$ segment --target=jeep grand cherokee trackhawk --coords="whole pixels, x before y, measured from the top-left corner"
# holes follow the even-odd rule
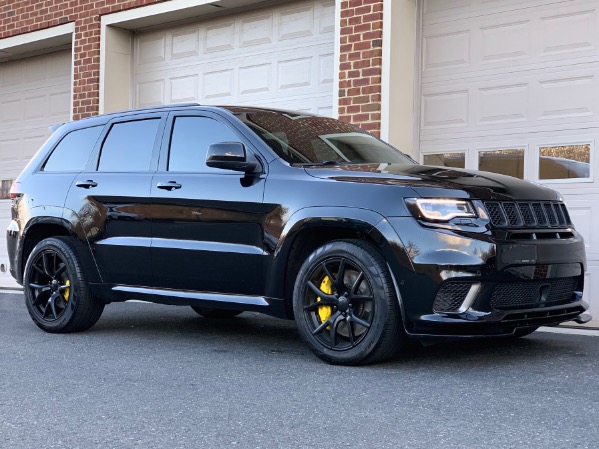
[[[304,113],[245,107],[208,107],[186,104],[131,111],[94,117],[59,126],[11,187],[12,221],[7,232],[12,274],[24,287],[26,305],[34,323],[47,332],[84,331],[96,323],[107,303],[132,299],[190,307],[204,317],[232,317],[246,310],[295,320],[301,336],[318,357],[335,364],[364,364],[389,358],[409,341],[444,337],[525,336],[541,325],[552,325],[569,320],[588,321],[587,305],[582,299],[585,252],[583,243],[558,192],[511,177],[488,173],[419,165],[399,151],[357,127],[334,120]]]

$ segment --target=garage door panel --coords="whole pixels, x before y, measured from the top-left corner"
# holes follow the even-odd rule
[[[421,126],[420,133],[422,141],[436,139],[440,136],[455,138],[476,135],[480,136],[495,135],[499,131],[513,133],[520,132],[541,132],[546,130],[567,129],[587,129],[599,126],[599,62],[595,62],[557,71],[540,69],[511,74],[510,76],[478,76],[473,79],[455,81],[451,79],[444,82],[423,83],[421,90]],[[446,136],[450,129],[452,136]]]
[[[571,0],[573,1],[525,9],[515,8],[501,13],[489,14],[479,10],[476,19],[462,17],[458,19],[434,24],[424,24],[423,33],[423,58],[422,79],[434,81],[435,76],[445,79],[448,75],[456,76],[461,75],[469,76],[475,71],[485,70],[506,73],[527,69],[531,70],[551,63],[556,66],[564,65],[564,58],[580,58],[580,62],[594,61],[599,44],[599,15],[597,2],[585,0]],[[505,4],[505,1],[497,1],[496,4]]]
[[[71,51],[62,51],[0,64],[0,128],[2,132],[0,136],[0,180],[14,180],[50,134],[48,127],[53,124],[68,121],[70,116],[71,62]],[[17,286],[8,272],[2,272],[2,268],[8,269],[8,261],[4,232],[10,220],[10,201],[0,200],[0,287]]]
[[[139,36],[136,43],[135,104],[143,107],[157,104],[196,101],[206,104],[270,105],[276,103],[285,108],[296,103],[296,97],[303,96],[319,103],[311,106],[310,110],[332,113],[334,65],[334,1],[304,1],[268,9],[246,12],[200,23],[145,33]]]

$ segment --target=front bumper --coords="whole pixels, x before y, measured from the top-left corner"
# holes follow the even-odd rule
[[[424,227],[411,217],[394,217],[387,220],[401,244],[394,247],[394,257],[390,265],[397,282],[401,297],[404,320],[408,334],[419,336],[443,336],[460,337],[512,335],[516,329],[546,325],[554,325],[580,317],[589,308],[582,298],[586,260],[583,239],[574,229],[567,229],[567,238],[517,241],[510,239],[508,234],[489,231],[482,233],[465,230],[452,230]],[[382,233],[386,223],[379,225]]]

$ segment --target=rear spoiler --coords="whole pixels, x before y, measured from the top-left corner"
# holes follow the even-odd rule
[[[58,129],[66,123],[58,123],[49,126],[49,130],[53,133]]]

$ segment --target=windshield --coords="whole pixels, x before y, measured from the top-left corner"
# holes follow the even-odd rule
[[[330,118],[279,111],[229,107],[228,109],[233,113],[272,148],[275,153],[290,164],[331,164],[385,163],[414,164],[413,160],[393,147],[385,143],[356,126]]]

